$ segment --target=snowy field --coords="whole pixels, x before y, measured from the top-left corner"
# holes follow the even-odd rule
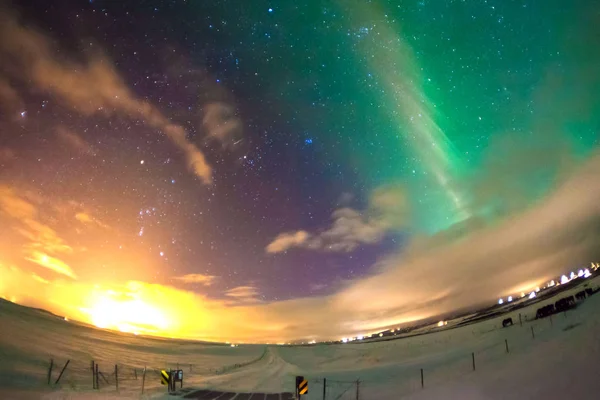
[[[327,378],[326,399],[355,400],[358,385],[359,399],[518,399],[599,398],[600,388],[597,365],[600,355],[600,292],[581,303],[576,309],[541,320],[534,320],[536,309],[568,294],[560,293],[555,297],[514,312],[475,324],[392,341],[287,347],[242,346],[236,347],[160,339],[144,338],[102,331],[69,323],[45,313],[4,302],[0,303],[0,398],[167,398],[158,378],[157,369],[179,367],[184,370],[184,387],[206,388],[238,392],[276,392],[293,391],[295,375],[304,375],[309,381],[309,394],[302,399],[309,400],[323,399],[323,378]],[[53,389],[46,384],[50,357],[57,363],[52,375],[54,382],[67,359],[71,360],[58,386]],[[98,363],[107,380],[100,379],[100,391],[92,391],[91,359]],[[502,329],[502,319],[513,317],[514,326]],[[117,394],[114,376],[114,365],[118,363],[119,389]],[[143,367],[147,367],[144,396],[141,392]],[[519,326],[518,313],[523,315],[523,327]],[[422,368],[424,388],[420,387]],[[597,286],[597,279],[589,285]]]

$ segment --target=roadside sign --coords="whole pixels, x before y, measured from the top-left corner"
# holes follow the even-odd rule
[[[302,376],[297,376],[296,379],[296,386],[298,395],[303,395],[308,393],[308,381]]]
[[[161,384],[163,385],[167,385],[169,384],[170,376],[169,372],[165,370],[161,370]]]

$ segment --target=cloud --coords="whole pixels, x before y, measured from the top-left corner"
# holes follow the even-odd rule
[[[253,286],[239,286],[229,290],[225,292],[225,295],[229,297],[234,298],[237,302],[252,303],[261,302],[257,297],[259,294],[257,288]]]
[[[266,248],[267,253],[278,253],[286,251],[290,248],[300,246],[306,243],[310,236],[308,232],[304,231],[298,231],[296,232],[290,232],[279,234]]]
[[[96,156],[96,151],[93,146],[86,141],[78,134],[62,126],[58,126],[56,130],[57,137],[73,149],[82,154]]]
[[[20,24],[12,13],[4,11],[0,16],[0,60],[6,60],[0,65],[14,78],[33,85],[38,89],[51,92],[67,105],[74,108],[84,115],[103,114],[119,114],[134,119],[143,119],[148,126],[162,131],[185,155],[189,169],[208,185],[212,180],[212,170],[203,153],[187,139],[185,131],[181,126],[173,124],[154,106],[137,98],[129,89],[118,74],[113,65],[104,55],[96,54],[88,57],[86,62],[77,62],[56,57],[59,52],[47,37],[36,31]]]
[[[175,280],[181,281],[184,283],[199,283],[205,286],[211,286],[216,278],[215,276],[200,274],[187,274],[185,275],[172,278]]]
[[[25,198],[23,194],[18,193],[15,189],[5,185],[0,185],[0,217],[11,219],[17,222],[14,226],[14,230],[28,241],[22,247],[29,253],[34,250],[40,250],[54,254],[59,253],[71,253],[72,249],[52,228],[41,221],[37,207]],[[6,222],[6,226],[10,225]]]
[[[250,284],[226,291],[226,300],[218,300],[188,291],[167,286],[140,282],[132,282],[105,287],[74,280],[44,284],[25,274],[0,264],[0,294],[8,298],[14,296],[32,303],[37,299],[54,299],[55,303],[44,303],[52,310],[88,321],[98,321],[116,330],[126,322],[139,321],[139,309],[147,311],[147,315],[159,315],[160,324],[150,321],[141,327],[162,335],[223,341],[278,342],[300,338],[333,339],[371,332],[382,327],[399,325],[448,313],[464,307],[493,304],[500,297],[531,289],[571,269],[600,260],[600,176],[600,152],[570,173],[543,201],[493,224],[486,224],[479,221],[467,222],[447,232],[420,238],[409,245],[409,250],[384,256],[376,265],[369,277],[344,282],[332,295],[271,302],[257,302],[258,288]],[[16,206],[14,215],[28,215],[27,206]],[[179,305],[174,309],[167,305],[174,303]]]
[[[0,76],[0,108],[7,110],[10,112],[23,109],[23,102],[15,89],[11,85],[8,80],[4,79]]]
[[[349,207],[339,208],[332,213],[332,225],[321,233],[311,234],[305,231],[288,232],[278,235],[266,248],[266,253],[280,253],[294,247],[298,247],[315,250],[320,249],[333,252],[351,252],[362,244],[374,244],[380,242],[384,237],[386,233],[404,227],[409,223],[408,200],[403,187],[396,185],[390,185],[381,187],[374,191],[370,198],[368,209],[361,212]]]
[[[221,102],[211,102],[203,106],[203,116],[202,123],[208,134],[208,138],[215,140],[221,143],[223,147],[232,147],[241,135],[242,125],[240,120],[235,114],[235,109],[229,104]]]
[[[29,257],[26,257],[25,259],[55,272],[69,277],[73,279],[77,279],[77,277],[73,271],[66,263],[59,259],[49,256],[46,254],[36,251],[32,251]]]
[[[75,215],[75,219],[84,224],[93,224],[105,229],[109,229],[110,227],[99,220],[88,213],[84,212],[77,212]]]

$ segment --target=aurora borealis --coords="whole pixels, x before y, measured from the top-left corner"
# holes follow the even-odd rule
[[[598,260],[600,97],[599,11],[593,2],[461,1],[359,2],[207,1],[117,2],[68,0],[55,5],[15,0],[0,10],[0,296],[112,329],[214,340],[267,341],[337,338],[495,301],[500,296],[520,292],[564,271]]]

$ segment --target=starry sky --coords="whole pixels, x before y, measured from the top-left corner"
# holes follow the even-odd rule
[[[598,259],[598,195],[600,100],[599,12],[593,1],[345,1],[88,1],[34,2],[3,2],[0,16],[0,294],[7,299],[44,308],[112,329],[215,340],[279,341],[300,338],[332,338],[410,322],[486,302],[536,286],[554,275]]]

